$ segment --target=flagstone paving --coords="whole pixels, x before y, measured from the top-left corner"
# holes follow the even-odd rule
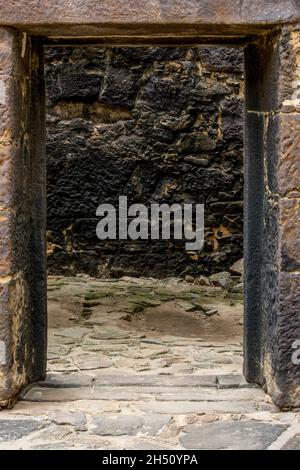
[[[242,375],[242,293],[206,285],[197,285],[174,279],[161,280],[134,278],[122,278],[118,280],[99,280],[83,276],[73,278],[50,277],[48,287],[49,325],[48,358],[48,372],[46,380],[30,386],[22,392],[14,408],[10,410],[4,409],[0,412],[0,449],[246,449],[299,449],[300,414],[297,410],[283,412],[278,410],[260,388],[252,384],[247,384]]]

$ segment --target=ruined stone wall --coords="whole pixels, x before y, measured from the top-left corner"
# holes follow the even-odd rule
[[[226,269],[236,260],[242,257],[243,139],[243,54],[241,50],[222,48],[90,48],[51,48],[46,53],[47,112],[48,132],[47,152],[48,190],[48,264],[50,272],[71,274],[84,272],[97,276],[144,275],[159,276],[208,274]],[[99,241],[94,233],[99,219],[95,215],[96,207],[103,202],[117,205],[119,195],[128,195],[128,204],[140,202],[145,204],[182,202],[205,203],[205,247],[201,253],[186,253],[183,241]]]

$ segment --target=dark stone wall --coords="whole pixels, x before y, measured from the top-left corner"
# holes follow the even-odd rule
[[[47,112],[48,132],[47,150],[48,192],[48,265],[50,273],[67,273],[84,272],[96,276],[143,275],[158,276],[208,274],[226,269],[242,255],[243,141],[243,51],[235,49],[219,48],[140,48],[56,48],[48,49],[46,55]],[[95,231],[99,219],[94,215],[98,204],[105,202],[117,205],[119,195],[128,195],[128,204],[140,202],[148,205],[152,202],[205,203],[205,247],[201,253],[187,253],[183,241],[101,241],[97,239]]]

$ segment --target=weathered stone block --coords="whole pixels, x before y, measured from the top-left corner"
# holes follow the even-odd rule
[[[129,415],[122,415],[115,417],[95,417],[94,420],[93,433],[99,435],[104,436],[113,435],[111,436],[134,435],[138,433],[154,436],[158,434],[169,422],[172,417],[169,416],[156,415],[152,414],[150,415],[143,415],[139,416]]]
[[[28,179],[23,178],[23,172],[25,164],[24,157],[26,157],[26,138],[21,148],[21,143],[17,137],[13,140],[12,136],[12,142],[7,145],[0,145],[0,208],[3,210],[15,209],[25,203],[24,199],[26,192],[26,184],[29,184]],[[8,133],[12,130],[7,127],[4,132]]]
[[[52,32],[59,36],[66,36],[66,28],[73,24],[75,28],[69,28],[75,36],[83,33],[78,25],[86,26],[83,30],[87,36],[97,32],[100,36],[99,27],[105,25],[122,26],[120,31],[124,33],[124,24],[145,25],[152,25],[151,33],[160,31],[159,26],[173,24],[177,25],[188,24],[202,26],[202,31],[217,31],[213,26],[218,25],[219,34],[238,33],[242,34],[249,31],[249,26],[256,31],[258,26],[275,25],[284,22],[294,22],[300,19],[299,5],[293,0],[265,0],[233,0],[229,2],[225,0],[204,0],[200,2],[196,0],[152,0],[146,3],[141,0],[114,1],[104,0],[99,4],[91,0],[73,0],[70,5],[70,0],[42,0],[38,3],[34,0],[19,0],[18,4],[8,3],[2,0],[1,5],[3,24],[24,27],[30,31],[40,35]]]
[[[199,426],[195,425],[189,425],[183,428],[184,433],[180,439],[181,444],[187,449],[216,450],[262,450],[267,448],[271,443],[277,439],[282,432],[286,429],[286,425],[277,425],[270,423],[266,423],[248,420],[242,421],[228,421],[226,422],[218,421],[214,423],[204,424]]]
[[[13,246],[11,238],[11,226],[10,228],[11,220],[11,214],[5,210],[4,212],[0,213],[0,272],[0,276],[8,276],[12,271],[12,250]]]
[[[300,160],[299,156],[300,152],[300,114],[281,115],[279,119],[279,126],[280,126],[278,138],[280,141],[279,146],[280,156],[278,172],[278,185],[280,194],[284,195],[291,191],[300,191]]]
[[[269,325],[265,324],[269,338],[267,347],[264,357],[265,376],[268,393],[270,393],[276,404],[282,408],[287,408],[299,405],[300,397],[300,367],[293,359],[293,355],[294,351],[293,346],[294,342],[300,338],[300,274],[279,273],[276,279],[276,284],[273,288],[274,298],[269,300],[273,307],[273,315],[269,310]]]
[[[246,81],[245,94],[246,110],[253,111],[261,113],[268,113],[278,108],[280,100],[278,94],[278,69],[279,65],[278,40],[278,34],[273,33],[262,37],[259,42],[250,44],[245,49],[245,67]]]
[[[280,258],[282,270],[289,272],[300,270],[300,199],[292,199],[284,198],[279,201],[280,247]]]
[[[278,76],[278,88],[279,104],[284,108],[292,110],[300,106],[300,31],[295,30],[291,27],[287,27],[282,30],[279,47],[279,57],[278,61],[279,65]]]
[[[1,278],[0,289],[0,338],[1,344],[2,358],[0,366],[0,400],[1,402],[3,390],[5,391],[7,380],[7,374],[6,376],[7,368],[7,362],[9,358],[9,351],[8,344],[10,340],[10,336],[9,325],[7,320],[9,316],[9,309],[7,301],[9,300],[9,288],[10,278],[8,277],[6,278]]]
[[[0,419],[0,442],[8,442],[16,440],[21,438],[31,433],[40,429],[44,426],[44,423],[41,421],[33,419]]]
[[[300,434],[298,434],[288,440],[281,449],[282,450],[300,450]]]
[[[187,102],[190,98],[190,94],[189,90],[191,87],[191,83],[189,84],[188,79],[184,78],[180,80],[179,77],[171,76],[164,77],[152,75],[147,81],[140,98],[142,106],[152,111],[152,112],[165,111],[178,113],[186,106]]]
[[[205,151],[210,151],[215,150],[216,146],[216,140],[211,137],[202,133],[193,133],[195,134],[190,134],[183,137],[179,143],[178,141],[178,149],[179,153],[197,153]]]
[[[96,74],[74,73],[62,74],[59,77],[59,83],[54,81],[49,89],[49,95],[51,99],[55,101],[59,99],[63,99],[70,100],[70,99],[77,100],[88,98],[94,98],[99,94],[102,81],[102,77]]]
[[[262,343],[261,342],[261,316],[256,313],[262,311],[262,302],[261,298],[262,292],[262,272],[260,267],[263,259],[263,226],[264,168],[263,141],[264,137],[264,118],[260,113],[246,112],[245,140],[245,175],[244,208],[246,215],[244,229],[245,284],[245,315],[244,326],[246,334],[244,340],[244,371],[248,382],[259,381]],[[247,75],[249,71],[249,61],[251,66],[252,60],[246,60],[247,70]]]
[[[138,84],[141,74],[140,72],[118,67],[110,66],[105,76],[99,97],[99,101],[107,104],[122,106],[126,108],[130,108],[133,106],[138,90]]]
[[[267,122],[267,138],[266,157],[267,179],[269,190],[274,193],[279,193],[282,197],[292,192],[300,194],[300,162],[299,158],[300,144],[300,114],[294,113],[285,114],[281,112],[279,115],[269,116]]]
[[[204,47],[199,50],[199,57],[202,64],[209,70],[218,71],[225,72],[223,71],[230,72],[243,73],[244,67],[243,53],[235,48],[230,48],[228,47],[224,48]]]
[[[0,77],[4,75],[6,76],[23,77],[28,76],[29,72],[27,66],[28,62],[29,46],[26,34],[20,34],[8,28],[0,28]]]

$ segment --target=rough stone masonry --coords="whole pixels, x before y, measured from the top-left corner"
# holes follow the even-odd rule
[[[98,42],[102,44],[134,45],[157,44],[219,44],[245,45],[246,106],[245,159],[245,230],[246,290],[244,352],[246,378],[263,386],[282,409],[300,405],[300,368],[291,361],[292,346],[300,335],[299,167],[299,114],[300,108],[299,85],[299,36],[300,6],[298,0],[240,0],[229,2],[222,0],[199,1],[195,0],[154,0],[145,3],[139,0],[102,0],[98,2],[91,0],[19,0],[11,3],[0,0],[2,105],[0,129],[1,135],[1,259],[0,336],[4,360],[0,367],[0,405],[11,405],[22,386],[45,376],[46,339],[45,227],[44,100],[42,73],[43,69],[43,44]]]
[[[83,272],[95,276],[149,275],[159,277],[190,274],[209,274],[227,269],[233,262],[242,257],[243,139],[243,50],[233,48],[175,47],[91,48],[49,48],[46,54],[46,76],[48,103],[47,181],[48,201],[48,268],[54,274]],[[186,253],[183,240],[98,241],[95,230],[98,221],[94,214],[99,203],[110,203],[117,207],[120,194],[128,196],[128,204],[142,203],[148,206],[152,203],[205,203],[205,246],[202,252]]]

